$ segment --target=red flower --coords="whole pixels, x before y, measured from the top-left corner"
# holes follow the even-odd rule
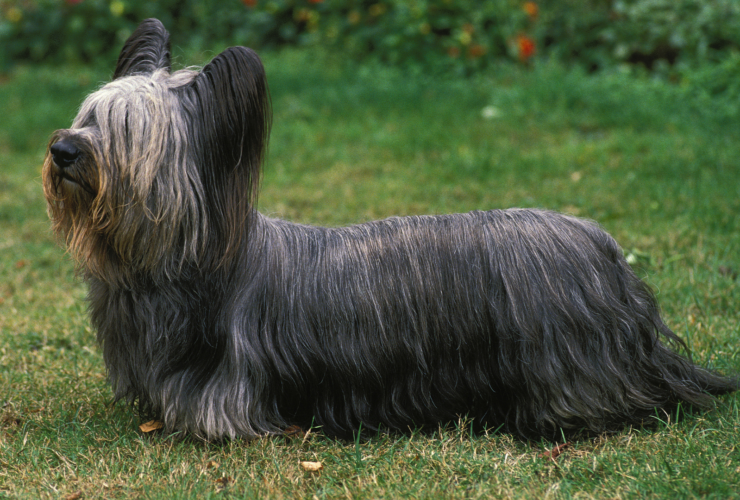
[[[517,40],[518,56],[521,62],[526,62],[534,55],[536,51],[536,47],[535,42],[531,39],[524,35],[518,35]]]

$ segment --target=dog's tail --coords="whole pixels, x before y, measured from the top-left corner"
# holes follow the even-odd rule
[[[625,424],[640,426],[664,411],[712,408],[716,401],[714,396],[739,390],[740,380],[735,377],[726,377],[697,365],[692,361],[689,347],[662,321],[656,298],[647,285],[632,271],[615,240],[594,223],[547,212],[529,211],[507,212],[491,226],[500,240],[508,243],[494,247],[496,261],[510,263],[493,274],[504,282],[498,286],[505,290],[494,303],[499,319],[498,365],[503,383],[513,404],[505,419],[509,427],[524,435],[559,435],[561,429],[573,431],[584,429],[597,433],[621,429]]]
[[[724,376],[699,366],[693,363],[689,349],[684,342],[663,323],[657,314],[653,319],[661,336],[676,349],[670,349],[660,343],[656,344],[653,354],[655,367],[659,369],[661,373],[669,391],[673,393],[678,401],[702,408],[710,407],[715,401],[714,396],[725,394],[740,389],[740,378]]]
[[[647,382],[643,389],[647,393],[652,384],[655,399],[664,402],[663,409],[674,409],[678,404],[703,409],[711,408],[716,402],[716,396],[732,392],[740,389],[740,378],[736,376],[725,376],[693,363],[690,347],[664,323],[655,297],[648,285],[638,278],[625,259],[620,256],[617,260],[617,268],[622,270],[618,273],[629,289],[628,301],[635,317],[636,340],[646,343],[648,349],[638,351],[637,360],[647,374],[649,369],[654,370],[659,378]]]

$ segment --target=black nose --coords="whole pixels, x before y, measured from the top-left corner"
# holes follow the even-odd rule
[[[61,168],[66,168],[73,164],[77,160],[80,155],[80,150],[72,143],[66,140],[61,140],[50,146],[50,152],[56,165]]]

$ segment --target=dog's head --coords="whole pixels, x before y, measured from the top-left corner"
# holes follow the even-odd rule
[[[171,279],[185,267],[207,270],[233,259],[246,235],[249,219],[255,203],[261,165],[265,154],[271,119],[269,94],[261,61],[254,52],[241,46],[227,49],[199,71],[182,70],[171,73],[169,35],[160,22],[152,18],[141,23],[122,48],[112,81],[86,98],[70,129],[56,131],[51,138],[44,166],[43,183],[52,225],[85,270],[104,281],[121,282],[140,274],[156,279]]]

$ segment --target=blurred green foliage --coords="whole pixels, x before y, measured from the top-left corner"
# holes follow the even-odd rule
[[[216,44],[250,45],[260,47],[289,44],[306,44],[307,23],[298,19],[298,2],[290,0],[265,2],[237,1],[218,2],[213,0],[59,0],[0,0],[0,44],[4,49],[0,61],[6,68],[12,62],[24,60],[36,62],[91,62],[102,59],[115,59],[122,44],[142,19],[153,17],[159,18],[171,32],[173,45],[182,46],[197,50]]]
[[[0,0],[0,70],[20,61],[88,62],[114,59],[122,43],[142,19],[153,16],[162,20],[171,32],[173,44],[195,50],[211,49],[219,45],[247,45],[260,49],[288,45],[323,45],[358,59],[370,58],[422,72],[450,71],[467,75],[506,59],[528,65],[541,58],[555,58],[565,63],[579,65],[590,71],[613,68],[648,71],[675,81],[705,82],[712,93],[737,92],[736,78],[740,51],[740,1],[734,0],[377,0],[148,0]],[[699,78],[686,78],[707,64],[714,67]]]
[[[393,1],[380,3],[372,1],[335,0],[330,2],[331,10],[321,23],[323,39],[342,48],[357,57],[371,56],[386,62],[424,71],[452,69],[467,72],[482,68],[501,58],[518,58],[516,37],[523,37],[535,22],[538,14],[536,3],[517,0],[458,0],[454,1],[432,0]],[[533,14],[529,16],[523,8],[525,4],[533,6]]]

